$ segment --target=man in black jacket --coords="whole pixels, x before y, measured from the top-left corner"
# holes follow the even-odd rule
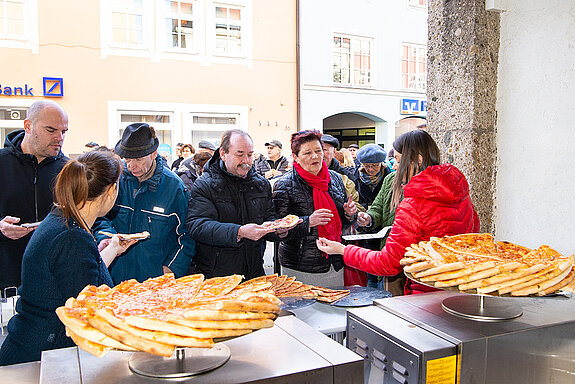
[[[272,200],[272,193],[270,183],[256,172],[252,167],[253,142],[246,132],[239,130],[228,130],[222,135],[221,146],[204,168],[204,173],[197,179],[192,188],[186,223],[192,238],[196,240],[196,273],[202,273],[208,278],[233,274],[242,274],[248,279],[263,275],[262,242],[269,241],[280,241],[279,236],[285,236],[287,232],[278,230],[274,235],[274,230],[261,225],[266,221],[274,220],[276,216]]]
[[[33,231],[37,225],[49,212],[53,203],[52,191],[55,178],[68,160],[62,153],[61,149],[68,126],[68,116],[59,104],[51,101],[36,101],[27,112],[27,117],[24,121],[24,130],[18,130],[7,135],[4,148],[0,150],[0,178],[4,183],[0,191],[0,291],[3,295],[7,287],[19,287],[20,281],[22,256]],[[13,290],[6,290],[6,294],[13,295]]]

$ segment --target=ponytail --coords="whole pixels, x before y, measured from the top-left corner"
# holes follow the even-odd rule
[[[120,161],[111,154],[104,152],[97,152],[93,151],[82,155],[76,160],[72,160],[67,163],[58,175],[54,191],[56,203],[59,207],[66,222],[71,218],[76,222],[84,229],[90,232],[80,211],[88,201],[94,200],[107,191],[107,189],[118,181],[121,174],[122,168]]]

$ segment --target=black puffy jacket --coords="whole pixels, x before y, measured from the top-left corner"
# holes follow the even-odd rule
[[[309,217],[314,211],[313,188],[293,169],[288,172],[274,184],[273,200],[278,216],[282,217],[288,214],[293,214],[301,217],[304,221],[289,232],[287,239],[279,244],[279,258],[282,266],[303,272],[312,273],[323,273],[328,272],[332,263],[335,270],[340,270],[343,265],[343,255],[330,255],[326,258],[317,248],[316,243],[318,236],[317,226],[309,229]],[[328,193],[333,199],[338,211],[343,227],[351,222],[345,218],[343,207],[347,200],[347,194],[341,177],[335,172],[330,170],[331,180],[328,189]]]
[[[45,158],[39,165],[35,156],[23,153],[21,149],[21,144],[25,134],[22,129],[8,134],[5,140],[5,148],[0,149],[0,179],[4,183],[0,189],[0,219],[9,216],[20,217],[20,223],[29,223],[43,220],[50,211],[53,205],[53,189],[55,178],[69,159],[59,152],[57,156]],[[13,286],[18,287],[21,281],[21,265],[23,253],[30,238],[31,234],[17,240],[11,240],[0,233],[0,289],[3,293],[4,288]]]
[[[266,221],[274,220],[276,216],[271,195],[271,184],[251,168],[245,179],[238,177],[227,172],[217,150],[204,168],[204,172],[192,186],[186,223],[191,236],[196,242],[196,272],[204,274],[206,278],[236,274],[242,274],[247,279],[264,275],[262,252],[262,245],[266,240],[275,241],[280,240],[274,235],[268,235],[257,242],[243,238],[238,242],[237,237],[240,226],[250,223],[261,224]]]

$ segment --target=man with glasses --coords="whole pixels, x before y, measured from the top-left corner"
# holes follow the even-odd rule
[[[94,234],[99,241],[108,241],[98,231],[127,234],[148,231],[151,237],[140,241],[131,247],[122,255],[114,260],[109,268],[114,284],[133,278],[141,282],[149,278],[172,272],[177,277],[184,276],[188,271],[195,248],[194,241],[189,237],[185,225],[188,201],[188,196],[183,183],[177,175],[165,167],[157,151],[159,141],[153,128],[145,123],[134,123],[127,127],[115,148],[115,153],[125,160],[126,166],[119,182],[119,192],[115,205],[105,217],[96,222]]]

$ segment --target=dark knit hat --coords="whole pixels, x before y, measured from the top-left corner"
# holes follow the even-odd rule
[[[382,147],[376,144],[368,144],[363,146],[357,151],[356,155],[356,159],[361,163],[380,163],[385,161],[387,153]]]
[[[151,127],[146,123],[135,123],[126,127],[121,139],[115,146],[115,153],[121,157],[131,159],[144,157],[154,152],[159,147],[159,141]]]
[[[331,135],[327,134],[323,134],[321,137],[322,142],[330,145],[336,148],[336,150],[339,146],[339,140]]]

